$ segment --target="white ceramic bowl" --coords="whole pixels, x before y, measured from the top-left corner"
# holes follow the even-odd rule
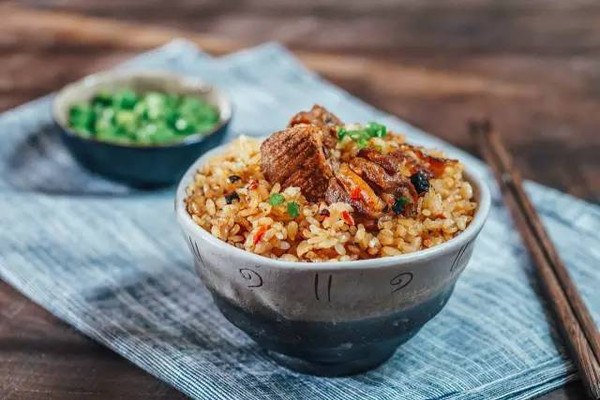
[[[306,263],[274,260],[239,249],[218,239],[197,225],[188,214],[185,208],[186,187],[192,182],[196,170],[212,156],[224,150],[221,146],[202,156],[187,171],[178,186],[175,207],[178,221],[193,254],[196,268],[202,280],[212,294],[216,304],[227,318],[270,352],[279,362],[299,371],[322,375],[343,375],[360,372],[378,365],[389,358],[400,344],[412,337],[424,324],[441,310],[452,292],[456,281],[470,259],[476,239],[487,217],[490,206],[490,193],[483,180],[466,168],[465,175],[472,185],[478,205],[474,218],[465,231],[443,244],[410,254],[359,261]]]

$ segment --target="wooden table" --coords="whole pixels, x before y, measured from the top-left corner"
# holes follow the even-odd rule
[[[159,3],[146,1],[34,0],[0,3],[0,110],[5,110],[52,91],[77,78],[105,68],[177,36],[186,36],[213,54],[222,54],[268,40],[278,40],[291,47],[304,63],[357,96],[473,153],[475,148],[464,127],[469,118],[488,115],[494,119],[526,177],[594,202],[600,201],[600,39],[600,3],[593,0],[480,1],[432,2],[378,0],[372,1],[351,0],[342,2],[253,0],[235,2],[180,0]],[[176,399],[184,396],[70,328],[6,285],[0,282],[0,399],[108,399]],[[573,383],[548,395],[546,399],[584,399],[579,383]]]

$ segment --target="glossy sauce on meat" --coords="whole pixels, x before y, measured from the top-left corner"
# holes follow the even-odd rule
[[[343,202],[352,205],[357,217],[367,228],[376,226],[378,218],[388,213],[410,217],[416,213],[419,197],[429,190],[429,179],[439,177],[447,166],[457,161],[430,156],[419,147],[403,144],[387,155],[375,148],[369,147],[360,150],[356,156],[347,162],[341,162],[330,155],[338,144],[337,133],[338,127],[345,125],[339,118],[321,106],[315,105],[311,110],[298,113],[291,120],[287,129],[275,133],[261,145],[261,168],[266,177],[271,183],[278,182],[284,187],[299,186],[306,199],[313,202],[324,200],[329,204]]]
[[[326,147],[332,148],[336,146],[337,142],[337,127],[343,125],[343,122],[335,115],[320,105],[314,105],[310,111],[303,111],[298,113],[292,117],[287,127],[292,127],[299,124],[311,124],[320,127],[323,132],[323,142]]]
[[[306,124],[299,124],[273,134],[261,144],[261,169],[265,176],[271,183],[278,182],[284,187],[295,186],[300,187],[303,194],[310,201],[318,201],[323,198],[328,185],[329,179],[333,176],[333,172],[324,150],[322,129],[318,126]]]

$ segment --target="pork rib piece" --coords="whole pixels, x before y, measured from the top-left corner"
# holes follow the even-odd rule
[[[303,111],[298,113],[292,117],[287,127],[292,127],[299,124],[312,124],[320,127],[324,132],[323,142],[327,147],[331,148],[335,147],[337,140],[337,126],[342,126],[343,122],[335,115],[320,105],[314,105],[310,111]]]
[[[365,151],[361,150],[361,153],[367,158],[357,157],[350,161],[350,167],[368,183],[374,190],[388,205],[392,205],[398,199],[402,197],[409,201],[404,206],[404,216],[410,216],[415,213],[418,198],[418,194],[410,180],[401,173],[402,166],[393,157],[382,155],[374,150],[369,150]],[[398,170],[391,173],[387,172],[394,169],[391,167],[398,168]]]
[[[356,212],[375,218],[381,215],[381,211],[385,208],[385,203],[380,199],[369,185],[355,172],[345,163],[340,165],[339,169],[335,174],[335,178],[330,180],[328,189],[325,195],[326,201],[330,204],[337,202],[344,202],[351,205]]]
[[[298,124],[281,131],[274,133],[261,144],[261,169],[267,179],[272,183],[278,182],[285,188],[291,186],[299,187],[308,201],[317,201],[323,198],[328,185],[329,180],[333,175],[332,169],[327,159],[325,147],[323,143],[324,132],[321,127],[311,124]]]

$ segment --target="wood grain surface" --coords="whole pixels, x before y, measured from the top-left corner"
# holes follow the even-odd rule
[[[172,0],[168,2],[140,0],[33,0],[0,2],[0,112],[55,90],[72,80],[113,65],[141,51],[163,44],[174,37],[185,36],[215,55],[274,39],[290,46],[306,65],[369,103],[394,114],[473,153],[476,147],[467,133],[466,120],[487,115],[492,118],[526,177],[596,203],[600,201],[600,42],[600,3],[596,1],[521,0],[460,0],[449,2],[372,0],[286,2],[275,0]],[[138,399],[178,399],[181,394],[77,333],[4,284],[0,282],[0,399]],[[544,397],[548,399],[582,399],[585,394],[577,382]]]

